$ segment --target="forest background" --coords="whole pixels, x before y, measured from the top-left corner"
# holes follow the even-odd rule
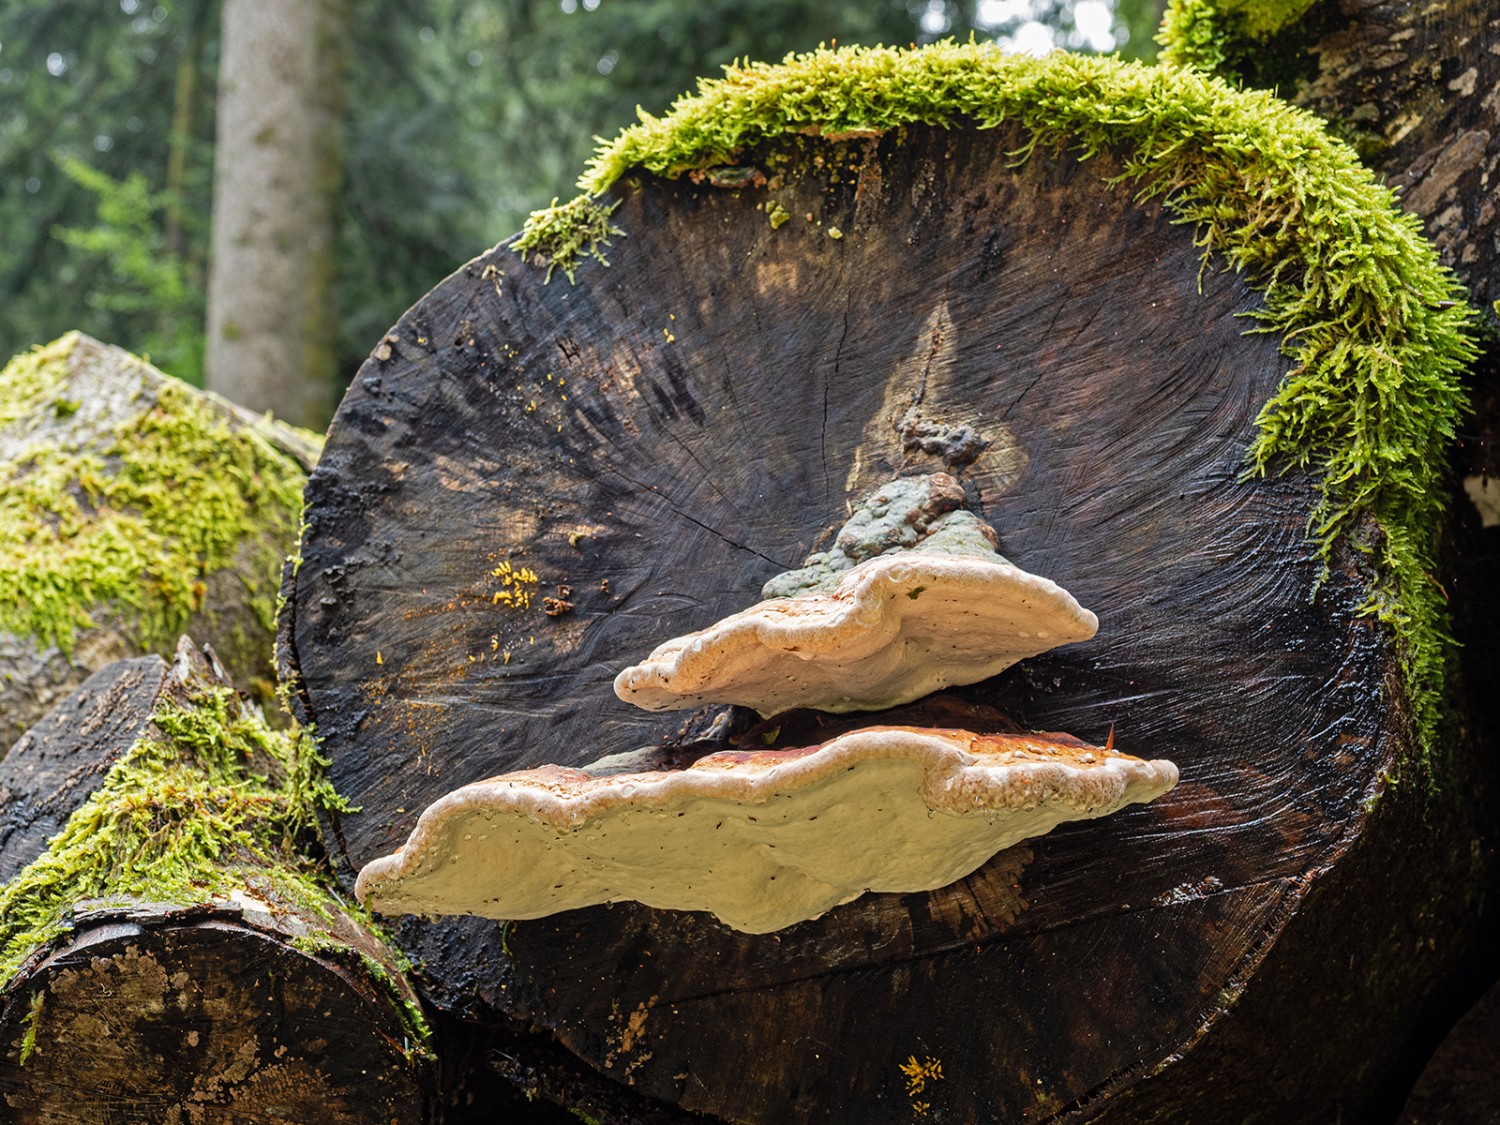
[[[352,372],[404,309],[455,268],[520,228],[529,212],[569,196],[597,139],[635,121],[637,107],[659,115],[700,76],[714,76],[736,58],[772,60],[825,43],[902,44],[973,35],[1010,50],[1068,49],[1109,52],[1150,61],[1163,0],[461,0],[277,0],[282,10],[303,9],[317,37],[318,96],[296,103],[334,118],[321,183],[332,199],[329,258],[320,296],[327,343],[301,363],[297,378],[324,388],[308,413],[236,392],[234,371],[210,372],[209,385],[258,408],[321,428]],[[206,344],[211,292],[233,293],[230,258],[212,239],[216,154],[248,152],[257,138],[232,135],[216,108],[227,0],[0,0],[0,358],[76,329],[148,356],[164,370],[202,386],[215,354]],[[279,247],[289,256],[308,253],[306,243]],[[292,192],[281,206],[303,207]]]

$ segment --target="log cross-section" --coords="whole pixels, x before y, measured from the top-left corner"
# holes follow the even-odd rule
[[[274,788],[297,763],[278,760],[266,747],[301,744],[241,711],[215,659],[198,654],[184,637],[170,666],[154,655],[111,664],[98,672],[22,738],[0,766],[0,879],[0,1119],[20,1125],[100,1125],[107,1122],[298,1122],[415,1124],[432,1120],[432,1068],[420,1005],[390,951],[365,922],[309,877],[310,863],[276,835]],[[241,831],[224,831],[234,801],[243,801],[279,846],[262,850]],[[193,739],[218,727],[220,705],[234,729],[205,745]],[[184,876],[182,852],[197,848],[198,874]],[[214,718],[193,724],[194,711]]]
[[[1442,845],[1394,846],[1422,804],[1418,787],[1386,791],[1390,770],[1416,758],[1397,645],[1389,630],[1361,612],[1372,576],[1367,555],[1343,545],[1325,566],[1307,532],[1320,495],[1312,473],[1247,477],[1247,450],[1287,368],[1274,335],[1246,335],[1260,299],[1240,276],[1214,267],[1167,208],[1136,198],[1118,154],[1018,153],[1026,132],[912,126],[871,137],[785,137],[738,153],[735,177],[629,175],[614,187],[609,267],[584,261],[573,285],[503,246],[473,262],[412,308],[358,373],[310,485],[300,565],[288,575],[281,655],[305,717],[319,727],[337,787],[361,810],[331,824],[343,876],[399,847],[426,805],[464,783],[549,762],[573,767],[636,748],[710,748],[713,708],[690,717],[644,713],[614,698],[613,676],[665,641],[755,602],[766,579],[824,547],[864,491],[900,474],[952,472],[1017,564],[1055,579],[1100,617],[1098,635],[952,693],[1022,722],[1178,763],[1182,783],[1158,801],[1015,846],[948,888],[909,895],[869,895],[777,933],[747,936],[700,915],[615,903],[526,922],[405,919],[395,930],[439,1004],[548,1031],[592,1068],[645,1096],[638,1119],[675,1120],[674,1106],[734,1122],[1042,1120],[1077,1112],[1143,1120],[1215,1082],[1215,1106],[1192,1120],[1287,1120],[1369,1102],[1372,1061],[1393,1057],[1424,991],[1450,960],[1413,961],[1377,927],[1339,928],[1340,913],[1361,902],[1432,938],[1462,931],[1415,875]],[[1367,545],[1383,532],[1369,519],[1356,530]]]

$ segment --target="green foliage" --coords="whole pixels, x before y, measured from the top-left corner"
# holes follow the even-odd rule
[[[1097,18],[1079,21],[1080,0],[1027,0],[1023,3],[987,3],[983,0],[926,0],[911,7],[924,33],[916,42],[929,43],[945,37],[966,35],[970,29],[982,37],[991,37],[1005,49],[1041,43],[1026,33],[1037,29],[1028,25],[1043,25],[1050,33],[1052,47],[1084,52],[1101,51],[1140,61],[1155,61],[1156,47],[1153,36],[1160,22],[1165,0],[1110,0],[1113,46],[1091,46]]]
[[[1371,554],[1375,566],[1366,609],[1395,630],[1424,752],[1435,750],[1448,642],[1441,594],[1430,574],[1443,501],[1439,477],[1465,401],[1458,376],[1474,355],[1463,292],[1392,196],[1316,119],[1260,91],[1242,91],[1190,71],[1059,54],[1039,59],[1002,55],[988,46],[949,42],[919,50],[821,50],[774,65],[746,64],[729,68],[660,118],[648,116],[600,147],[579,185],[595,196],[636,167],[669,177],[732,161],[745,147],[788,134],[891,130],[911,123],[988,128],[1015,121],[1030,135],[1016,160],[1066,148],[1085,158],[1109,151],[1124,162],[1120,181],[1136,185],[1140,200],[1159,199],[1195,236],[1207,266],[1217,262],[1242,273],[1265,297],[1257,331],[1276,332],[1291,366],[1277,394],[1263,408],[1248,459],[1253,472],[1298,466],[1314,473],[1321,497],[1308,529],[1325,561],[1341,541]],[[1379,526],[1373,537],[1363,530],[1367,516]]]
[[[175,321],[131,308],[129,298],[143,293],[138,280],[121,279],[108,257],[58,237],[58,230],[88,231],[100,222],[100,195],[65,170],[82,164],[123,185],[134,172],[144,176],[159,204],[153,237],[190,284],[200,284],[206,257],[214,121],[211,95],[216,60],[204,33],[217,25],[219,4],[206,0],[114,0],[104,5],[60,4],[50,0],[11,0],[0,7],[0,182],[0,357],[78,328],[173,363],[177,337]],[[179,95],[192,112],[176,113]],[[189,362],[197,347],[184,349]]]
[[[69,178],[95,195],[99,204],[95,226],[85,229],[61,227],[54,232],[63,243],[88,253],[108,275],[108,282],[91,285],[88,300],[99,308],[131,318],[135,322],[156,327],[142,330],[137,349],[158,365],[194,385],[202,385],[204,300],[202,284],[184,260],[168,253],[161,220],[171,204],[164,194],[152,191],[144,174],[134,170],[123,180],[117,180],[79,160],[61,156],[60,164]]]
[[[338,207],[337,288],[340,366],[349,372],[422,291],[503,235],[516,231],[538,202],[565,193],[595,134],[628,117],[637,103],[661,108],[696,75],[742,54],[777,56],[833,37],[844,42],[907,41],[915,32],[906,0],[772,0],[750,7],[737,0],[651,0],[565,5],[556,0],[368,0],[354,7],[343,142],[344,171]],[[151,356],[176,375],[198,366],[199,343],[187,339],[191,311],[177,300],[178,277],[197,301],[206,269],[213,158],[213,97],[219,5],[208,0],[111,0],[101,8],[43,0],[14,0],[0,7],[0,237],[0,357],[76,328]],[[67,174],[86,165],[104,179]],[[131,239],[150,249],[136,256]]]

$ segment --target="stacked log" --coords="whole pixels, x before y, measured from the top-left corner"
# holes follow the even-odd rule
[[[183,639],[170,666],[156,655],[111,664],[96,674],[22,738],[0,766],[0,873],[8,880],[0,896],[0,1096],[8,1122],[215,1121],[423,1122],[430,1119],[433,1075],[425,1019],[402,971],[368,923],[323,889],[307,856],[319,787],[309,779],[316,755],[303,735],[273,730],[235,695],[210,649],[200,653]]]
[[[1320,1120],[1373,1108],[1427,1001],[1463,964],[1486,874],[1473,744],[1446,735],[1465,705],[1451,693],[1435,562],[1440,459],[1462,401],[1455,375],[1469,357],[1451,283],[1346,149],[1273,101],[1190,76],[1066,58],[1007,61],[982,49],[946,47],[920,55],[836,53],[738,72],[602,153],[585,198],[539,217],[522,240],[478,258],[408,312],[358,373],[310,484],[300,567],[288,576],[280,653],[301,717],[324,735],[332,782],[361,810],[328,817],[341,879],[400,847],[425,806],[469,781],[545,765],[576,768],[627,751],[666,765],[735,744],[749,721],[722,707],[674,717],[631,710],[609,688],[620,667],[753,601],[767,578],[823,548],[866,490],[901,475],[952,473],[1008,558],[1059,581],[1100,617],[1099,635],[953,692],[954,706],[1000,710],[1031,729],[1058,730],[1179,764],[1183,782],[1158,801],[1014,846],[950,887],[864,897],[773,934],[742,934],[702,915],[619,902],[530,921],[404,919],[394,929],[435,1004],[472,1024],[550,1034],[582,1067],[514,1056],[505,1068],[564,1105],[612,1120],[1053,1120]],[[567,1076],[592,1071],[612,1097]]]
[[[90,675],[111,662],[152,652],[169,657],[181,632],[210,637],[236,680],[269,705],[275,689],[270,655],[280,566],[295,540],[303,482],[317,455],[319,439],[194,390],[120,349],[75,333],[12,360],[0,373],[0,742],[0,752]]]

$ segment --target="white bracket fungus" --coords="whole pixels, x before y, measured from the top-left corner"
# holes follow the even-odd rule
[[[1020,569],[995,552],[995,532],[959,505],[963,489],[946,473],[889,482],[857,506],[830,551],[813,554],[803,568],[778,576],[765,585],[766,599],[701,631],[667,641],[615,679],[617,696],[647,710],[670,710],[714,703],[742,705],[768,715],[800,706],[834,712],[885,709],[948,687],[981,681],[1032,655],[1094,636],[1098,619],[1056,583]]]
[[[466,785],[427,808],[403,848],[364,867],[356,885],[361,900],[382,913],[475,914],[500,919],[526,919],[605,902],[635,900],[653,907],[709,911],[738,931],[766,932],[813,918],[868,891],[909,892],[938,889],[975,870],[998,851],[1070,820],[1098,817],[1167,792],[1178,778],[1171,761],[1147,762],[1059,734],[993,733],[894,725],[860,728],[809,747],[715,752],[684,769],[601,773],[550,765]],[[669,641],[615,679],[616,694],[651,711],[734,703],[770,716],[802,708],[831,712],[890,709],[948,686],[986,679],[1028,656],[1093,636],[1098,620],[1058,585],[1014,566],[997,554],[994,530],[961,507],[965,491],[950,475],[893,480],[857,506],[831,548],[766,584],[766,600],[697,633]],[[630,755],[614,755],[609,768],[625,768]]]
[[[659,908],[710,911],[728,926],[756,934],[811,919],[868,891],[905,892],[938,889],[972,872],[998,851],[1071,820],[1103,816],[1129,804],[1149,801],[1174,786],[1178,771],[1170,761],[1149,762],[1056,734],[995,734],[902,727],[871,727],[807,748],[715,753],[682,770],[597,777],[569,767],[545,766],[467,785],[442,798],[423,813],[409,840],[396,854],[373,861],[360,872],[356,892],[366,905],[384,913],[471,914],[500,919],[526,919],[599,903],[632,899]]]
[[[997,674],[1020,660],[1094,635],[1098,620],[1055,583],[1002,561],[907,552],[877,557],[847,571],[830,594],[809,594],[763,601],[704,630],[662,643],[646,660],[621,672],[614,681],[617,696],[647,710],[669,710],[711,703],[739,704],[766,715],[801,706],[826,711],[878,710],[908,702],[949,686],[973,683]]]

